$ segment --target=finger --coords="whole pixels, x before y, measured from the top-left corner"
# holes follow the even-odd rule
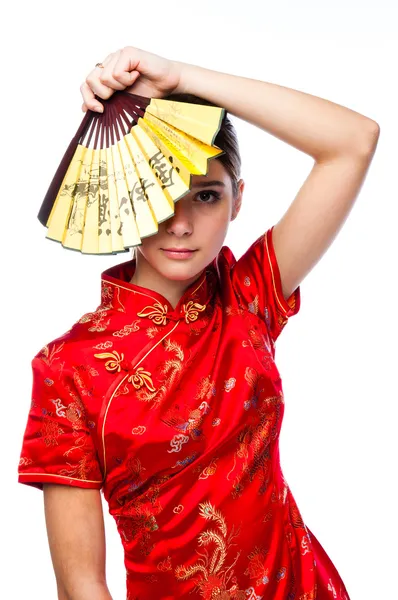
[[[131,86],[136,80],[140,74],[140,72],[136,70],[139,63],[139,57],[136,50],[135,57],[130,49],[126,47],[114,58],[113,73],[113,77],[126,86]]]
[[[103,69],[100,69],[99,78],[100,83],[105,85],[110,88],[114,90],[121,90],[125,89],[126,85],[124,85],[123,81],[120,81],[114,77],[114,68],[112,63],[108,65]]]
[[[88,109],[93,110],[99,112],[103,112],[103,108],[102,104],[95,99],[95,96],[93,91],[86,81],[81,85],[80,90],[83,96],[84,104]]]

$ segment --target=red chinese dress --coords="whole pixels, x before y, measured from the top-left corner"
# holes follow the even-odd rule
[[[299,312],[300,287],[285,301],[270,229],[256,240],[238,262],[226,245],[184,294],[175,309],[161,293],[130,283],[135,267],[135,258],[107,269],[101,276],[101,303],[95,311],[86,314],[66,333],[45,346],[32,360],[33,378],[32,400],[21,454],[18,481],[42,489],[43,482],[102,489],[124,545],[128,600],[158,599],[257,600],[350,600],[342,580],[327,554],[304,522],[280,467],[279,436],[284,412],[284,399],[280,375],[274,361],[274,344],[290,316]]]

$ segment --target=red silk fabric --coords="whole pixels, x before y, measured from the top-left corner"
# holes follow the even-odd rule
[[[68,332],[43,347],[32,360],[33,378],[32,400],[21,452],[18,481],[42,489],[43,481],[102,490],[115,520],[125,552],[127,600],[194,598],[210,600],[350,600],[342,579],[327,554],[304,522],[280,467],[279,436],[285,407],[281,379],[274,361],[275,343],[289,317],[299,312],[300,287],[285,301],[270,229],[256,240],[237,262],[226,245],[184,294],[175,309],[160,293],[129,283],[136,267],[134,259],[106,269],[101,276],[101,303],[95,311],[85,314]]]

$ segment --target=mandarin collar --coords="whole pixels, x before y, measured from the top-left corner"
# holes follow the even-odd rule
[[[217,278],[215,270],[215,259],[207,266],[197,280],[188,287],[181,297],[175,309],[162,294],[150,289],[130,282],[136,267],[136,257],[131,260],[112,266],[101,273],[101,309],[113,309],[125,313],[132,313],[141,318],[148,319],[156,325],[167,325],[168,322],[182,319],[188,324],[206,315],[211,309],[211,299],[215,290]]]

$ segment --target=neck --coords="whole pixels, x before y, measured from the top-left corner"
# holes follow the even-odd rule
[[[164,277],[150,265],[141,252],[136,251],[136,266],[135,271],[130,281],[130,283],[155,291],[165,297],[170,303],[174,309],[177,305],[181,297],[189,286],[200,277],[201,273],[190,279],[184,280],[172,280]]]

